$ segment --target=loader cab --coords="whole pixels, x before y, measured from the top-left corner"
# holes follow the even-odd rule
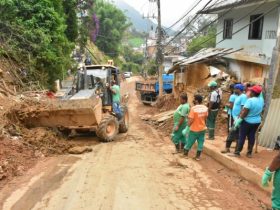
[[[104,106],[111,106],[112,104],[112,97],[111,90],[110,92],[106,86],[107,83],[111,84],[110,83],[114,80],[119,85],[120,85],[119,74],[119,70],[115,67],[111,65],[91,65],[83,67],[83,70],[78,72],[76,84],[76,93],[80,90],[84,90],[86,89],[93,90],[94,94],[95,95],[101,97],[103,105]]]

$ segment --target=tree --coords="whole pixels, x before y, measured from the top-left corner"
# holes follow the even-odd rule
[[[100,0],[96,2],[93,13],[94,12],[98,18],[100,27],[99,28],[99,35],[98,35],[96,40],[96,44],[99,48],[101,50],[106,54],[109,55],[114,55],[115,58],[119,55],[121,48],[120,50],[121,41],[125,31],[129,26],[127,19],[123,12],[110,3],[104,2]]]
[[[0,23],[0,45],[2,53],[6,56],[9,56],[20,64],[26,66],[28,70],[28,77],[32,80],[39,80],[43,85],[52,84],[55,79],[62,78],[64,72],[71,64],[70,54],[74,46],[70,43],[65,34],[67,26],[65,22],[65,16],[61,0],[2,0],[0,3],[1,18]]]
[[[216,43],[216,28],[214,27],[210,27],[212,28],[208,29],[208,33],[206,35],[202,35],[192,39],[187,48],[187,55],[190,56],[194,54],[204,48],[208,48],[215,47]]]
[[[81,52],[84,52],[84,50],[86,46],[90,36],[90,30],[93,26],[96,23],[93,23],[93,19],[90,18],[89,13],[90,12],[91,12],[93,8],[94,2],[93,0],[76,0],[78,1],[77,4],[78,16],[80,17],[79,34],[78,39],[77,41],[80,47]]]
[[[64,12],[66,16],[66,23],[67,27],[65,32],[67,37],[69,41],[74,42],[75,42],[78,36],[78,27],[76,10],[77,6],[77,0],[64,0],[63,3]]]
[[[139,65],[142,65],[144,61],[144,57],[142,53],[137,52],[133,51],[133,49],[129,46],[124,46],[123,49],[123,53],[122,51],[123,56],[127,62],[131,62]]]

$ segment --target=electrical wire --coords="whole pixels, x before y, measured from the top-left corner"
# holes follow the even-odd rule
[[[248,13],[245,13],[247,14],[243,16],[233,23],[233,26],[239,22],[244,19],[248,16],[254,12],[266,3],[269,0],[265,0],[264,2],[252,10]],[[201,42],[194,46],[195,47],[199,46],[200,45],[204,44],[215,38],[216,38],[216,36],[224,32],[224,30],[223,30],[219,32],[214,35],[208,39],[202,42]],[[168,51],[167,53],[174,52],[172,51]],[[195,38],[195,37],[194,35],[191,39]],[[184,45],[181,45],[178,47],[182,46]]]
[[[167,28],[165,29],[167,30],[171,30],[171,28],[172,28],[176,25],[187,16],[191,13],[190,12],[194,10],[203,0],[198,0],[198,2],[184,15],[178,20],[170,26]]]
[[[192,20],[183,28],[185,29],[181,29],[183,30],[179,32],[180,34],[175,35],[176,37],[173,37],[166,45],[165,43],[165,46],[169,45],[175,38],[177,38],[177,35],[178,36],[189,26],[193,20],[194,20],[198,17],[200,16],[197,14],[196,15],[196,16],[192,18]],[[209,0],[204,6],[202,9],[203,10],[207,8],[207,9],[212,7],[220,0],[216,0],[211,6],[207,7],[213,0]],[[154,48],[153,52],[153,54],[155,50]],[[196,7],[191,8],[193,9]],[[196,6],[198,5],[197,3]]]
[[[259,16],[259,17],[252,21],[248,24],[242,27],[233,33],[232,36],[233,36],[242,31],[252,24],[253,23],[257,21],[263,17],[267,15],[277,9],[278,9],[278,8],[274,6],[265,13]],[[181,62],[185,60],[189,58],[186,58],[184,59],[179,60],[176,64],[180,64],[184,62]],[[217,43],[215,44],[217,45],[226,40],[227,39],[223,39]],[[206,42],[206,41],[202,43],[199,43],[199,45],[200,45]],[[245,17],[242,18],[244,18],[248,16],[248,12]],[[255,10],[254,8],[254,11],[258,9],[256,8]],[[259,9],[260,6],[262,5],[258,6]],[[263,3],[264,4],[267,0]],[[210,39],[212,39],[215,37],[213,36],[214,37]],[[239,22],[241,19],[238,21]]]
[[[169,45],[172,41],[176,39],[179,35],[183,33],[188,26],[200,15],[196,14],[190,21],[187,25],[186,23],[186,26],[182,27],[184,28],[182,29],[168,42],[165,46]],[[203,8],[202,10],[203,10],[214,0],[209,0]]]
[[[198,32],[194,32],[194,36],[192,37],[191,38],[191,39],[195,38],[195,36],[203,31],[209,27],[213,24],[221,19],[226,15],[232,11],[235,7],[236,6],[232,6],[231,8],[227,10],[227,11],[217,18],[209,23],[210,24],[205,25],[203,28],[199,29],[199,31]],[[174,52],[174,50],[170,50],[170,51],[164,53],[167,54],[171,52]],[[214,6],[214,3],[211,7],[205,8],[208,9]],[[181,45],[179,47],[183,45],[181,43]],[[214,2],[217,3],[217,2],[218,1]]]

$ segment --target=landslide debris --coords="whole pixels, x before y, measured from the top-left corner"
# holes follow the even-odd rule
[[[23,174],[37,162],[40,158],[44,158],[49,156],[67,154],[81,154],[84,152],[90,152],[92,148],[88,147],[81,152],[77,152],[77,146],[84,146],[82,142],[69,141],[56,130],[55,129],[41,128],[28,128],[21,122],[31,113],[37,113],[33,110],[47,109],[52,107],[52,102],[46,96],[45,92],[30,92],[12,97],[2,97],[0,100],[0,187],[12,178]]]

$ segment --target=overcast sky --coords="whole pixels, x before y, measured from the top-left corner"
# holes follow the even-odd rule
[[[162,14],[162,19],[163,25],[167,27],[171,25],[175,22],[181,17],[188,11],[188,9],[192,8],[196,1],[197,0],[161,0]],[[146,16],[148,9],[149,11],[149,0],[123,0],[136,9],[142,14],[145,13]],[[200,8],[202,8],[205,1],[204,1],[197,7],[196,11]]]

